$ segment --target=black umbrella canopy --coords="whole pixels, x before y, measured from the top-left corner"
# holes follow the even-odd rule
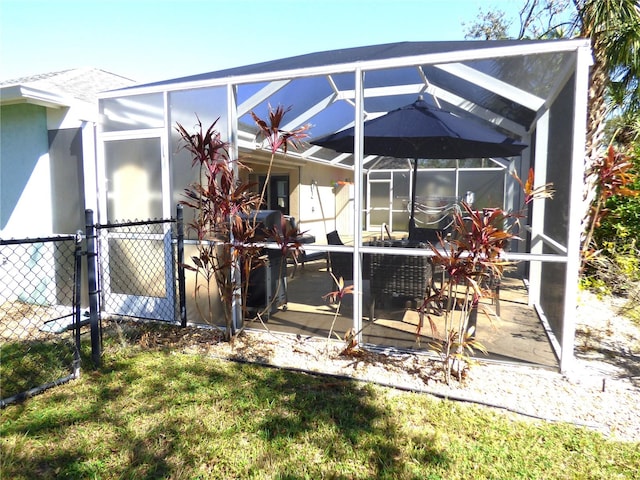
[[[527,145],[518,142],[496,130],[470,119],[460,117],[448,111],[432,107],[420,97],[416,102],[391,111],[382,116],[364,123],[364,154],[414,159],[410,229],[415,226],[416,180],[418,163],[417,158],[452,159],[495,157],[507,157],[519,155]],[[354,153],[354,133],[355,129],[352,127],[333,134],[313,140],[309,143],[345,153]]]
[[[448,111],[435,108],[420,98],[415,102],[392,111],[382,116],[364,123],[364,154],[387,156],[399,158],[425,158],[450,159],[518,156],[527,145],[517,142],[496,130],[470,119],[460,117]],[[310,141],[310,143],[344,153],[353,153],[354,145],[354,127],[336,133]]]

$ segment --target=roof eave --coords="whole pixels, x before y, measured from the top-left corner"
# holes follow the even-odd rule
[[[4,105],[21,104],[25,103],[37,105],[49,108],[59,108],[70,107],[76,102],[72,99],[56,93],[18,84],[0,88],[0,105]]]

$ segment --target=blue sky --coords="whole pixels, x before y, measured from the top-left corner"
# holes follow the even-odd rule
[[[472,23],[479,9],[497,6],[512,15],[515,24],[521,0],[106,0],[0,0],[0,80],[79,67],[96,67],[142,82],[178,77],[312,52],[357,46],[403,41],[463,40],[464,36],[463,22]]]

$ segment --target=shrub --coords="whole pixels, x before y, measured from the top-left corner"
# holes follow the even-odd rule
[[[632,315],[640,301],[640,253],[636,240],[640,237],[640,156],[640,145],[628,155],[615,154],[615,161],[624,165],[622,181],[617,184],[610,182],[599,187],[602,194],[602,208],[594,226],[592,247],[594,254],[589,255],[581,282],[581,286],[601,295],[613,295],[625,296],[634,307],[628,310]],[[613,150],[610,147],[608,156],[611,164],[614,159]],[[639,312],[634,314],[640,316]]]

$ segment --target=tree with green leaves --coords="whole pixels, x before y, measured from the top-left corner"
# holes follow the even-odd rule
[[[632,156],[640,136],[640,2],[636,0],[525,0],[520,11],[520,26],[517,34],[511,37],[520,39],[529,38],[545,39],[577,36],[590,39],[594,62],[590,74],[590,86],[588,96],[588,116],[585,158],[585,203],[592,205],[596,198],[597,184],[603,157],[608,158],[607,148],[610,143]],[[468,26],[466,38],[485,39],[495,39],[504,38],[510,24],[504,12],[496,8],[487,12],[480,10],[477,21]],[[589,251],[591,238],[589,234],[597,220],[594,216],[595,209],[591,208],[585,216],[583,223],[583,257]],[[615,128],[610,128],[608,138],[606,134],[608,122],[615,122]]]

